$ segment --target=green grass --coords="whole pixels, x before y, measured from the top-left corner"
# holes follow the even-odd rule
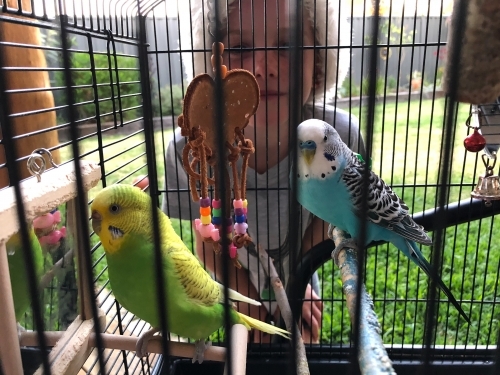
[[[444,295],[440,295],[441,300],[437,319],[436,344],[491,344],[495,343],[499,316],[498,310],[494,311],[494,302],[498,295],[498,283],[499,253],[495,244],[494,240],[498,231],[498,219],[492,218],[448,228],[446,232],[443,259],[443,279],[458,299],[464,299],[462,306],[473,322],[470,326],[458,319],[458,312],[448,304]],[[418,101],[395,104],[377,105],[372,152],[372,168],[409,204],[412,213],[435,207],[442,138],[443,118],[445,112],[444,99],[437,99],[433,105],[431,100],[423,100],[421,108]],[[385,343],[409,343],[422,344],[423,338],[428,278],[394,248],[386,245],[368,249],[366,260],[366,288],[374,298],[376,312],[382,325],[382,333]],[[103,153],[105,161],[106,185],[117,182],[130,183],[136,176],[147,173],[143,132],[127,139],[123,136],[107,135],[103,137]],[[322,287],[322,296],[325,301],[321,337],[324,343],[350,343],[350,326],[338,271],[329,261],[319,271]],[[461,106],[458,113],[451,168],[451,184],[463,185],[450,188],[449,202],[469,197],[471,186],[485,169],[474,154],[466,153],[462,145],[467,129],[464,124],[468,114],[468,106]],[[155,134],[156,159],[158,168],[159,187],[163,188],[164,174],[163,153],[171,134],[169,130],[163,137],[160,131]],[[84,159],[99,161],[97,138],[93,137],[80,143],[81,152],[92,152]],[[189,222],[173,220],[174,226],[191,249],[193,240]],[[99,279],[99,283],[107,279],[102,249],[98,248],[93,254],[96,275],[104,271]],[[362,129],[366,129],[365,109],[352,109],[352,113],[359,117]],[[430,259],[430,248],[421,248],[426,257]],[[100,188],[95,188],[89,194],[91,199]],[[70,158],[70,153],[63,150],[63,158]],[[98,241],[94,235],[91,240],[94,245]],[[111,158],[124,151],[122,155]]]

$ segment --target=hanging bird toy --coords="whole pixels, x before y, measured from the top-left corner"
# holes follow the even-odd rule
[[[500,200],[500,176],[493,174],[497,159],[497,152],[486,149],[487,152],[482,154],[482,160],[486,170],[484,174],[480,176],[477,184],[471,193],[471,197],[477,199],[482,199],[485,203],[486,206],[491,206],[493,200]],[[474,131],[464,139],[464,146],[468,152],[478,152],[483,150],[487,145],[487,141],[480,131],[481,125],[480,117],[482,112],[478,109],[470,113],[465,125]],[[471,119],[477,120],[474,125],[471,125]]]
[[[255,151],[252,142],[244,137],[243,131],[249,120],[255,113],[259,104],[260,92],[256,79],[248,70],[234,69],[228,71],[226,66],[222,64],[223,43],[214,43],[212,49],[213,54],[211,60],[214,73],[218,70],[221,80],[224,105],[223,110],[223,119],[215,119],[215,82],[209,74],[200,74],[193,79],[187,88],[184,101],[182,114],[178,116],[178,126],[182,129],[181,134],[188,139],[183,151],[183,165],[189,176],[190,193],[194,202],[200,201],[200,218],[195,220],[196,229],[206,243],[212,243],[215,252],[220,253],[221,236],[226,235],[229,240],[229,255],[237,268],[241,267],[238,261],[237,249],[247,245],[252,241],[247,232],[247,224],[246,175],[249,156]],[[233,198],[232,204],[234,216],[234,226],[231,211],[230,193],[221,198],[220,184],[214,171],[218,170],[225,174],[225,191],[230,192],[232,186]],[[217,126],[223,126],[224,155],[217,155]],[[241,168],[238,172],[237,163],[241,156],[242,162]],[[226,212],[222,212],[222,199],[226,199],[225,204]],[[213,200],[209,195],[209,187],[213,186]],[[216,65],[215,54],[219,55],[220,64]],[[224,214],[226,228],[222,228]]]

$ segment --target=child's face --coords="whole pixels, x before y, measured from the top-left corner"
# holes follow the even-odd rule
[[[236,0],[231,6],[231,10],[228,17],[229,29],[229,48],[248,48],[253,50],[248,51],[225,53],[224,62],[230,69],[241,68],[248,70],[254,74],[260,87],[260,102],[256,117],[256,128],[262,132],[267,128],[266,136],[274,140],[278,129],[282,124],[280,131],[285,131],[288,127],[289,103],[289,51],[272,49],[278,47],[287,47],[289,43],[289,13],[288,0],[240,0]],[[303,69],[294,73],[299,80],[302,76],[303,82],[302,102],[305,103],[311,92],[313,81],[314,53],[312,49],[306,49],[303,53]],[[303,31],[304,38],[302,42],[304,46],[312,46],[314,41],[314,34],[309,21],[304,20]],[[253,127],[252,119],[248,126]]]

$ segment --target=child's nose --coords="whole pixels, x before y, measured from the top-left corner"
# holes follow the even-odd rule
[[[254,73],[257,78],[278,78],[278,57],[277,51],[273,50],[268,50],[266,51],[256,51],[255,54],[255,73]]]

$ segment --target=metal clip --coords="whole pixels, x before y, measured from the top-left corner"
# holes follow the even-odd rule
[[[43,154],[47,154],[50,162],[52,166],[56,168],[59,166],[54,162],[53,157],[49,150],[43,148],[39,148],[34,150],[30,156],[27,161],[27,168],[31,175],[36,177],[38,182],[41,182],[41,176],[46,169],[46,161]],[[39,160],[40,164],[37,163]]]

